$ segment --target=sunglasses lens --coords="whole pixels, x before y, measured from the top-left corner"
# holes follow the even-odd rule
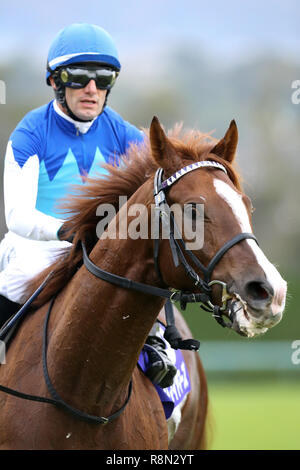
[[[71,88],[84,88],[88,84],[91,79],[94,79],[98,89],[110,89],[114,84],[118,75],[117,72],[109,69],[89,69],[71,68],[69,67],[60,71],[60,78],[64,85]]]
[[[97,88],[102,89],[111,89],[115,82],[117,77],[117,73],[115,71],[107,69],[98,69],[96,72],[96,84]]]

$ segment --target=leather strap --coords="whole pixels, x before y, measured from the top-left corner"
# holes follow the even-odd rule
[[[203,302],[203,294],[201,293],[193,294],[195,293],[186,293],[182,291],[172,291],[131,280],[127,278],[108,272],[100,268],[92,262],[88,256],[84,242],[81,241],[83,253],[84,266],[95,276],[100,279],[115,285],[119,287],[144,293],[145,294],[153,295],[174,301],[184,302],[188,303],[192,302]]]

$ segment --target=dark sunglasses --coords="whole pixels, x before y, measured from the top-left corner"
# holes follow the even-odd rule
[[[88,84],[91,79],[95,80],[96,86],[98,89],[109,90],[113,87],[118,76],[118,72],[114,70],[107,68],[94,68],[66,67],[59,70],[58,75],[59,78],[64,85],[68,87],[77,89],[80,88],[84,88]]]

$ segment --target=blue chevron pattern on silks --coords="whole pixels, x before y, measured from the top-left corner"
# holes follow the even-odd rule
[[[107,173],[107,170],[106,170],[100,166],[106,162],[98,147],[97,148],[94,157],[89,166],[88,169],[80,167],[78,160],[70,148],[64,160],[55,175],[51,178],[47,170],[44,160],[41,161],[39,176],[37,196],[36,209],[46,214],[56,216],[60,212],[59,205],[65,201],[67,195],[76,194],[74,186],[80,186],[84,184],[86,176],[94,176]],[[69,185],[65,183],[69,181]],[[55,198],[52,197],[54,193]]]
[[[61,171],[62,168],[64,168],[63,173],[66,177],[66,172],[69,171],[65,169],[69,166],[74,167],[73,174],[78,173],[83,177],[88,175],[97,167],[100,173],[100,168],[101,164],[107,163],[105,159],[98,146],[97,147],[93,157],[88,156],[85,162],[82,155],[74,154],[71,148],[69,148],[67,153],[64,157],[60,157],[50,169],[47,160],[42,160],[41,167],[47,174],[50,181],[54,180]],[[106,170],[102,169],[101,173],[107,173]],[[76,162],[77,166],[74,166]]]

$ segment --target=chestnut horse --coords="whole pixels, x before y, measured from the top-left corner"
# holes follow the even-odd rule
[[[26,315],[7,351],[6,364],[0,367],[0,384],[27,394],[45,397],[49,402],[29,401],[0,391],[0,449],[9,449],[199,449],[205,447],[205,429],[208,403],[206,379],[198,354],[192,351],[183,351],[191,382],[191,389],[183,406],[179,427],[169,444],[167,423],[161,401],[153,385],[137,366],[138,358],[152,326],[160,313],[166,298],[146,292],[119,287],[94,275],[101,270],[168,292],[167,287],[177,289],[172,293],[189,292],[222,322],[244,336],[256,336],[280,321],[285,305],[286,285],[276,269],[266,258],[255,241],[251,225],[251,202],[242,192],[239,177],[233,165],[238,138],[236,123],[232,122],[223,139],[217,141],[193,130],[180,137],[180,128],[167,136],[155,117],[150,128],[150,137],[143,146],[132,146],[129,159],[123,161],[120,167],[107,166],[111,174],[105,178],[90,180],[80,197],[74,197],[69,205],[72,214],[65,226],[67,236],[76,232],[72,250],[36,279],[30,288],[37,287],[48,272],[53,271],[48,283],[35,302],[35,308]],[[145,206],[144,222],[150,220],[150,209],[153,202],[154,175],[159,167],[163,170],[163,181],[156,180],[155,204],[177,204],[190,207],[192,215],[194,204],[204,204],[204,245],[193,251],[183,248],[184,254],[192,257],[190,265],[167,238],[161,239],[155,263],[152,236],[136,238],[108,236],[114,222],[118,232],[124,219],[133,220],[130,210],[135,203]],[[95,237],[98,204],[110,203],[116,207],[119,195],[130,197],[108,225],[100,240]],[[175,310],[176,325],[183,339],[190,337],[191,333],[179,311]],[[89,258],[95,272],[82,263],[83,254],[79,241],[85,239]],[[49,320],[44,335],[48,341],[42,364],[42,334],[45,317]],[[58,394],[68,406],[53,406],[54,399],[59,400]],[[80,418],[89,414],[91,422]],[[221,298],[220,285],[224,290]],[[116,412],[118,417],[110,419]]]

